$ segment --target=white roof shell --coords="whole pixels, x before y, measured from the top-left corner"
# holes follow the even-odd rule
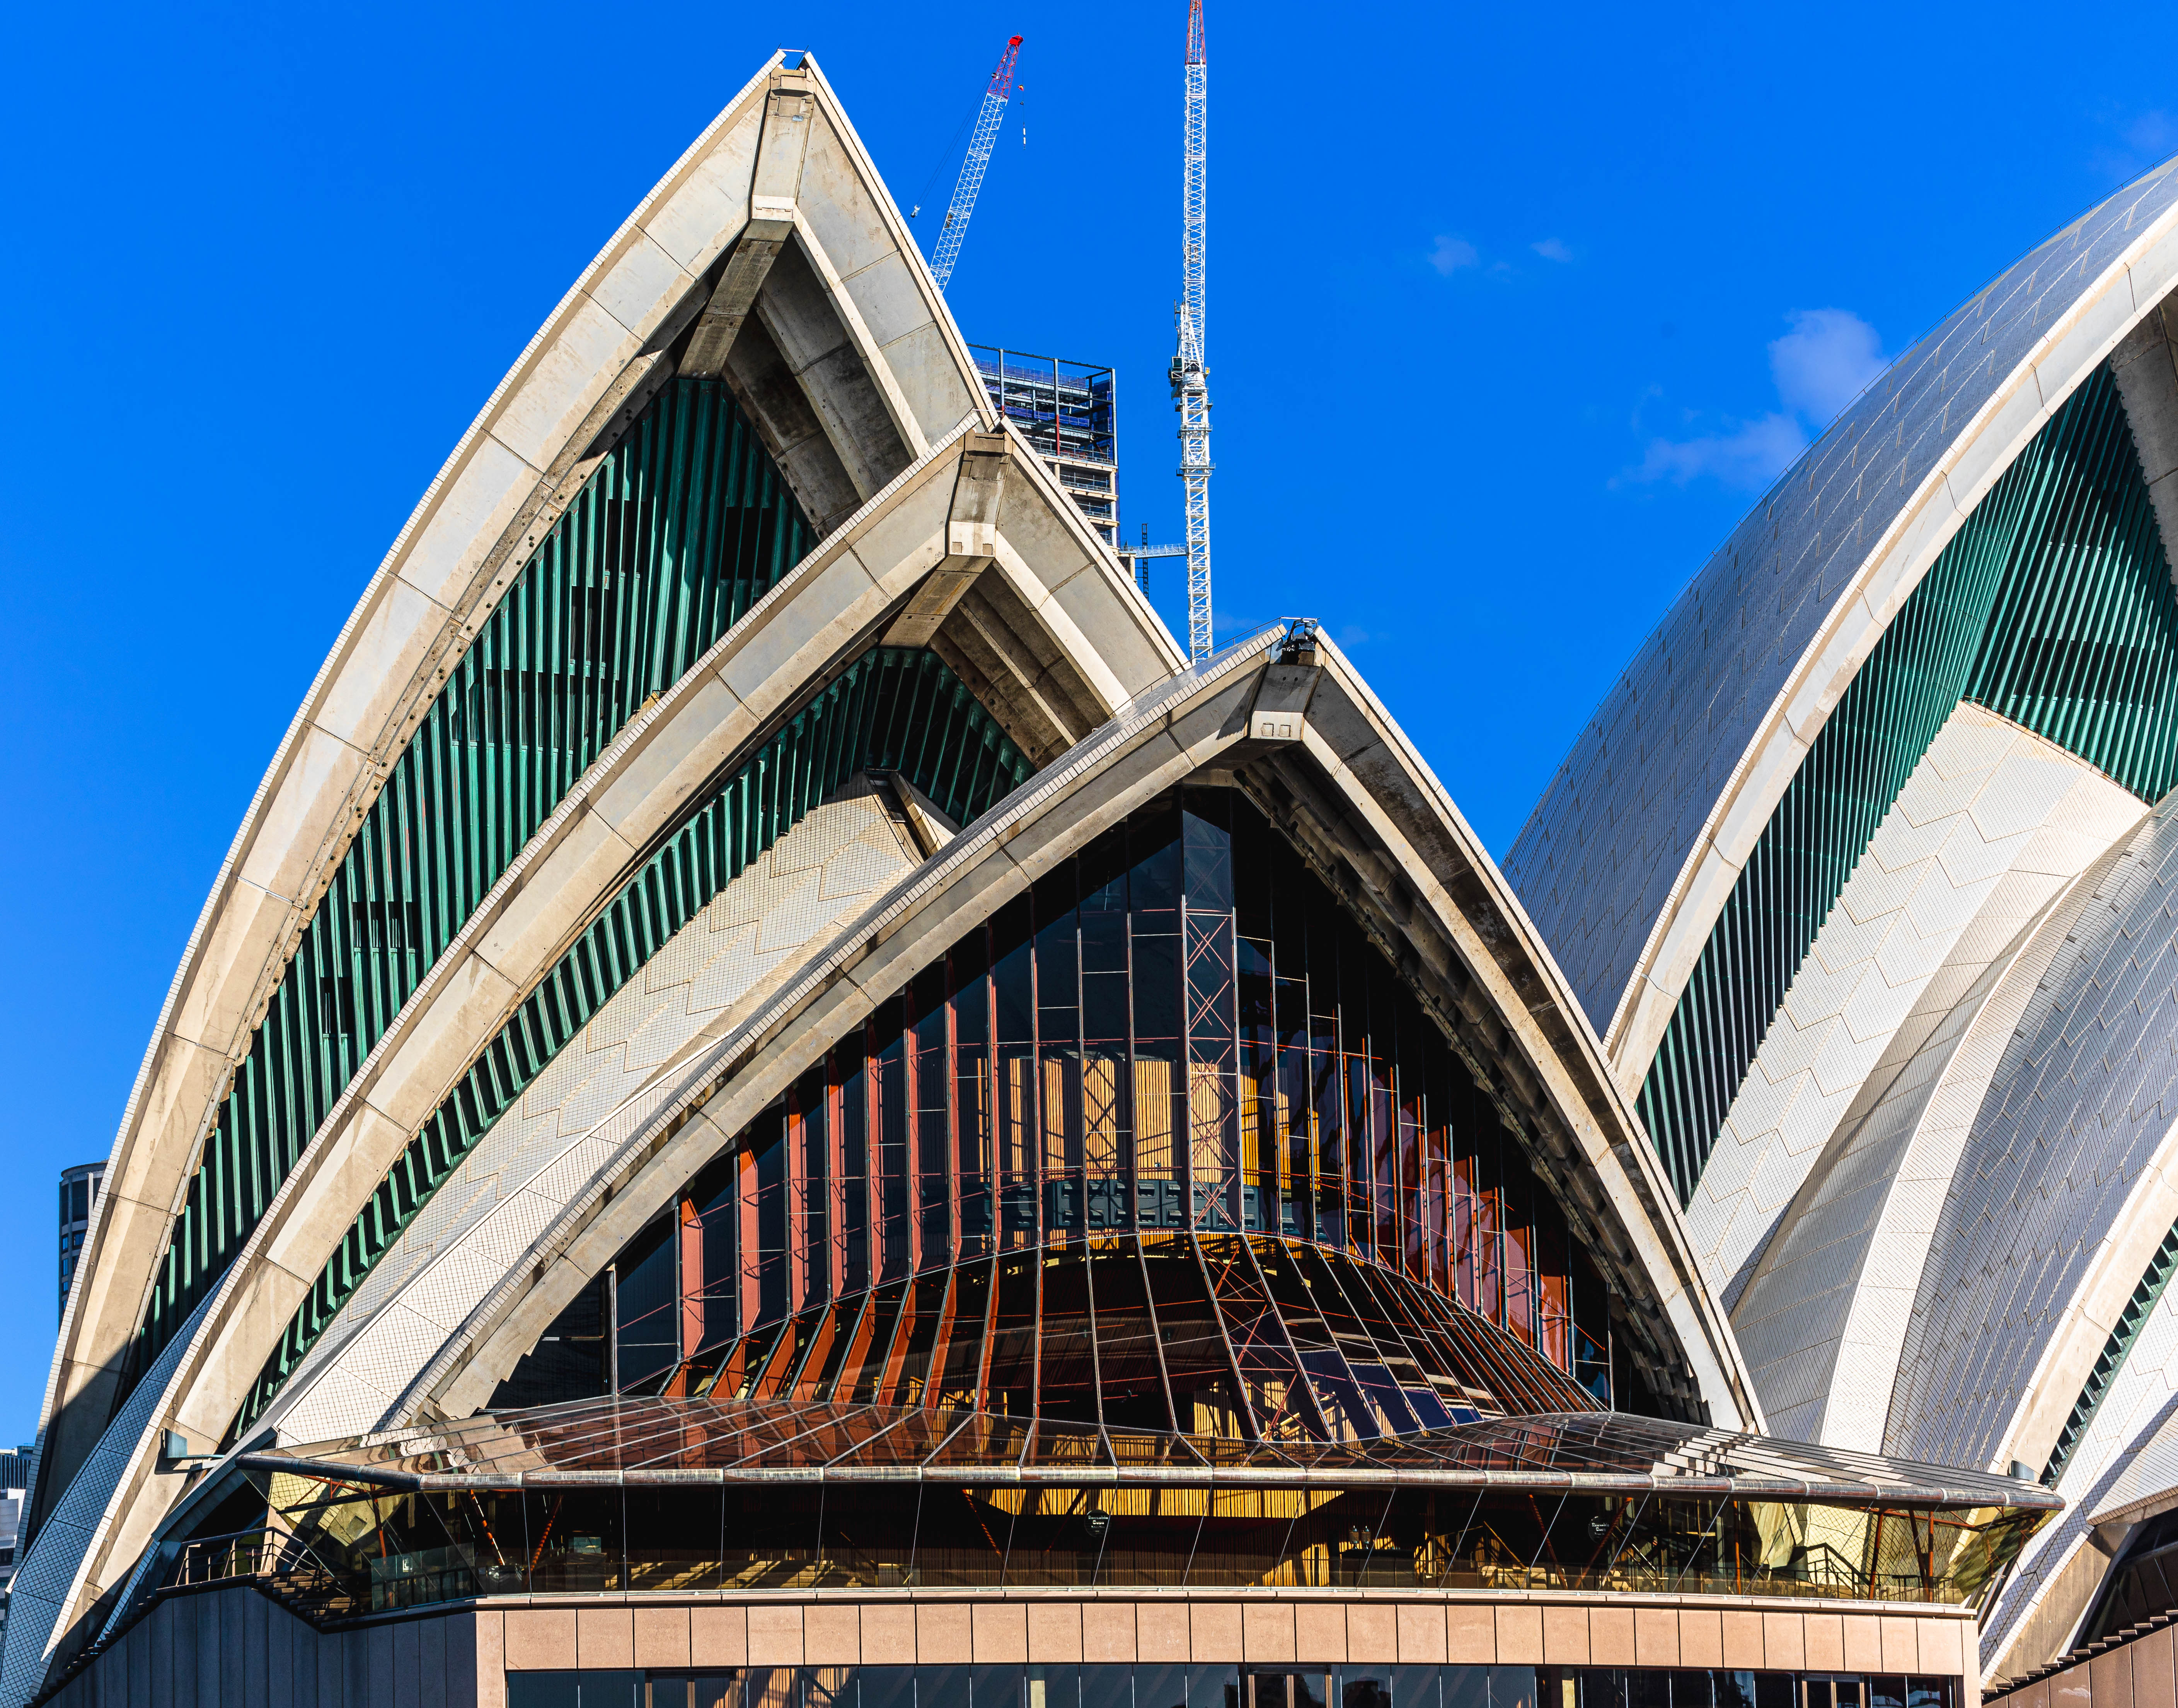
[[[2077,386],[2178,282],[2178,159],[2149,172],[2035,248],[1891,364],[1789,470],[1690,583],[1612,689],[1546,790],[1505,864],[1603,1041],[1623,1085],[1637,1092],[1669,1018],[1745,860],[1816,735],[1895,616],[1970,512]]]

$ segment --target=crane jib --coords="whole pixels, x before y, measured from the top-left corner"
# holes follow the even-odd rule
[[[1009,39],[990,81],[971,135],[967,153],[931,260],[931,272],[940,291],[946,288],[956,262],[1011,91],[1016,60],[1024,38],[1017,35]]]

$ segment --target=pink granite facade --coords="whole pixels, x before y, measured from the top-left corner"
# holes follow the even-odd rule
[[[1949,1612],[1840,1610],[1825,1605],[1721,1607],[1692,1598],[1601,1606],[1540,1597],[1463,1600],[1382,1594],[1107,1597],[1060,1595],[865,1595],[796,1601],[483,1605],[320,1634],[249,1587],[166,1598],[52,1698],[59,1708],[505,1708],[510,1672],[788,1666],[1058,1664],[1525,1665],[1907,1672],[1957,1679],[1962,1704],[1978,1700],[1971,1617]],[[2095,1708],[2173,1702],[2170,1633],[2144,1643],[2095,1662]],[[2011,1697],[2024,1708],[2082,1708],[2066,1690],[2087,1688],[2088,1667],[2077,1684],[2049,1680],[2046,1694]]]

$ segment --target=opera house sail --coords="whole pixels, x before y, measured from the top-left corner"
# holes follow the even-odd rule
[[[2178,1497],[2178,1445],[2167,1397],[2178,1324],[2163,1290],[2178,1255],[2178,1196],[2170,1184],[2178,1021],[2169,879],[2178,799],[2178,373],[2171,337],[2178,314],[2178,169],[2166,162],[2036,248],[1890,366],[1782,478],[1674,604],[1579,738],[1509,856],[1507,870],[1575,992],[1670,1176],[1707,1290],[1727,1313],[1768,1426],[1781,1436],[2031,1478],[2066,1498],[2065,1516],[2036,1536],[1980,1623],[1982,1665],[2022,1679],[2077,1651],[2151,1635],[2160,1668],[2178,1588],[2160,1575]]]
[[[2150,296],[2178,217],[2149,181],[1976,299],[1820,444],[1671,617],[1541,806],[1504,878],[1353,663],[1307,621],[1272,624],[1193,664],[983,380],[898,211],[813,58],[766,63],[610,239],[490,398],[367,586],[272,762],[188,946],[121,1125],[60,1333],[0,1663],[0,1701],[984,1708],[1806,1708],[1847,1701],[1957,1708],[2065,1576],[2093,1479],[2126,1453],[2162,1307],[2126,1301],[2178,1260],[2152,1106],[2164,1011],[2145,999],[2178,731],[2177,635],[2154,447],[2178,445],[2178,382]],[[1989,1296],[1990,1193],[2022,1250],[2056,1250]],[[1736,638],[1755,605],[1787,613],[1774,647]]]

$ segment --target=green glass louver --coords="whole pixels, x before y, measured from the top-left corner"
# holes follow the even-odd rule
[[[522,846],[637,709],[678,679],[813,544],[807,523],[722,381],[676,379],[663,390],[601,464],[507,590],[399,757],[309,924],[220,1107],[154,1281],[131,1366],[144,1371],[226,1269],[371,1047]]]
[[[260,1415],[394,1240],[492,1125],[589,1019],[743,869],[859,770],[890,769],[910,780],[958,824],[977,818],[1032,775],[1027,759],[934,653],[878,647],[856,662],[716,788],[659,845],[536,988],[412,1141],[355,1221],[296,1311],[236,1421],[238,1432]]]
[[[2175,1273],[2178,1273],[2178,1224],[2174,1224],[2152,1256],[2110,1338],[2096,1360],[2059,1436],[2039,1480],[2044,1486],[2056,1487],[2065,1469]]]
[[[1642,1088],[1638,1107],[1683,1205],[1689,1201],[1735,1095],[1820,928],[1910,774],[1962,698],[1973,700],[2066,747],[2149,802],[2178,785],[2178,600],[2124,411],[2107,369],[2095,370],[1995,484],[1905,603],[1810,748],[1750,853],[1669,1021]]]

